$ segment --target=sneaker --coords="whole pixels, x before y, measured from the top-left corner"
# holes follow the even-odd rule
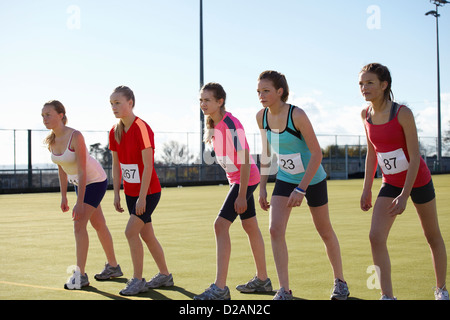
[[[231,298],[229,289],[226,285],[224,289],[221,289],[218,287],[213,283],[209,288],[205,290],[205,292],[199,295],[193,297],[194,300],[230,300]]]
[[[172,274],[166,275],[160,274],[162,273],[159,273],[153,277],[150,281],[146,283],[146,287],[148,288],[155,289],[153,288],[166,287],[173,286],[174,284],[173,278]]]
[[[135,278],[131,278],[127,283],[127,287],[119,292],[120,295],[129,296],[136,295],[143,292],[147,292],[148,290],[145,279],[140,280]]]
[[[101,273],[97,274],[94,275],[94,278],[99,281],[109,280],[109,279],[122,276],[123,274],[121,270],[120,265],[115,266],[117,267],[113,267],[107,263],[106,263],[104,268]]]
[[[382,295],[380,299],[381,300],[397,300],[397,298],[395,297],[390,297],[386,295]]]
[[[242,293],[265,292],[268,292],[273,291],[271,281],[268,277],[265,281],[261,280],[256,276],[251,280],[246,283],[247,284],[239,285],[235,288]]]
[[[435,299],[436,300],[450,300],[449,298],[449,294],[447,290],[444,290],[445,286],[442,288],[435,288],[435,293],[434,291]]]
[[[274,300],[293,300],[292,290],[291,292],[291,290],[287,291],[286,292],[284,288],[280,288],[277,292],[273,299]]]
[[[72,276],[70,277],[68,281],[64,286],[65,289],[72,290],[80,290],[82,287],[89,286],[89,282],[87,274],[81,275],[80,272],[74,271]]]
[[[346,282],[336,278],[334,282],[334,283],[331,295],[331,300],[347,300],[347,299],[349,295],[349,291],[348,286]]]

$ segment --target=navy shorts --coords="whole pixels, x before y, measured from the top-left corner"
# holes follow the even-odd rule
[[[86,185],[84,200],[84,204],[85,203],[92,206],[92,207],[97,208],[100,204],[106,192],[107,188],[107,180],[102,181],[104,182],[99,182]],[[78,188],[75,184],[75,189],[77,196],[78,194]]]
[[[150,194],[146,196],[146,208],[145,212],[141,215],[136,215],[136,203],[139,197],[134,197],[126,195],[126,200],[129,213],[135,215],[139,218],[145,223],[149,223],[152,222],[151,217],[152,214],[160,200],[161,194],[160,192],[154,194]]]
[[[307,201],[308,207],[318,207],[324,205],[328,203],[327,189],[327,185],[326,178],[320,182],[316,184],[308,186],[305,197]],[[280,180],[276,180],[275,185],[272,196],[280,196],[289,197],[290,195],[299,184],[294,184],[290,183]]]
[[[239,192],[240,184],[232,184],[225,200],[219,213],[219,216],[231,222],[235,222],[234,221],[238,215],[234,208],[234,204]],[[247,201],[247,210],[243,213],[239,215],[241,220],[245,220],[256,216],[256,211],[254,198],[253,193],[256,189],[258,184],[252,186],[248,186],[246,195]]]
[[[435,198],[435,192],[434,185],[431,179],[430,182],[424,186],[411,189],[411,194],[410,194],[412,201],[416,204],[423,204],[429,202]],[[386,197],[395,198],[399,196],[402,192],[403,188],[396,187],[386,183],[383,183],[381,187],[379,192],[378,197]]]

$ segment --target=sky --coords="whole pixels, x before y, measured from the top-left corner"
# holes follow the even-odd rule
[[[258,75],[265,70],[276,70],[285,74],[290,88],[289,102],[305,109],[317,135],[365,135],[359,112],[366,104],[359,91],[358,73],[366,63],[378,62],[388,66],[392,74],[395,99],[408,105],[414,112],[420,136],[436,137],[437,130],[436,18],[424,14],[436,8],[428,0],[345,0],[341,1],[267,0],[203,0],[204,29],[204,82],[220,82],[227,92],[227,109],[241,121],[248,134],[259,132],[254,116],[261,107],[256,91]],[[44,129],[40,115],[43,104],[52,99],[60,100],[66,107],[69,125],[81,131],[108,131],[117,122],[110,109],[109,96],[117,85],[127,85],[134,91],[136,98],[135,114],[149,123],[155,133],[156,142],[167,132],[200,132],[199,90],[200,86],[199,31],[199,0],[131,0],[127,1],[105,0],[34,0],[4,1],[0,3],[0,91],[2,95],[2,113],[0,129]],[[450,128],[450,4],[439,9],[442,133]],[[0,130],[0,139],[11,141],[10,131]]]

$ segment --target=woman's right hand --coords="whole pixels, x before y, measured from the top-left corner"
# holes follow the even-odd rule
[[[62,211],[62,212],[66,212],[69,211],[70,207],[68,206],[68,202],[67,197],[62,197],[61,201],[61,205],[60,207]]]
[[[114,206],[116,211],[121,213],[125,211],[124,210],[121,206],[120,201],[120,195],[115,195],[114,198]]]
[[[371,190],[366,191],[364,189],[360,200],[360,206],[363,211],[368,211],[372,206],[372,194]]]
[[[260,187],[259,198],[259,203],[261,207],[264,211],[268,211],[268,210],[270,207],[270,205],[268,201],[267,200],[267,193],[266,189],[261,189]]]

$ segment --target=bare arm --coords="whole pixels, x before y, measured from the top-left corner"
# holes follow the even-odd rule
[[[79,131],[75,131],[73,135],[72,148],[75,152],[77,165],[78,183],[78,190],[77,201],[73,209],[73,220],[78,220],[84,212],[84,200],[86,188],[87,179],[86,174],[86,162],[87,152],[85,143],[83,135]]]
[[[121,171],[120,164],[117,152],[116,151],[112,151],[112,155],[113,163],[112,168],[113,179],[114,199],[114,206],[117,212],[124,212],[124,210],[121,206],[120,201],[120,190],[122,177],[121,176]]]
[[[266,188],[270,170],[271,164],[271,154],[267,138],[266,131],[263,127],[263,120],[264,108],[257,113],[256,118],[258,126],[260,129],[262,145],[262,149],[260,161],[260,165],[261,169],[259,201],[261,208],[265,211],[269,210],[270,205],[267,199],[267,190]]]

